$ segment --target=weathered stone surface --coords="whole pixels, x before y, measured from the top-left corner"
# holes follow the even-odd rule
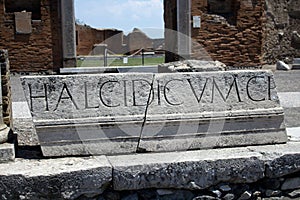
[[[15,151],[14,144],[6,143],[2,144],[0,144],[0,163],[4,162],[13,161],[15,158]]]
[[[228,185],[222,185],[218,188],[222,191],[225,192],[227,192],[231,191],[231,187]]]
[[[263,152],[267,156],[266,177],[271,178],[276,178],[280,177],[300,171],[300,152],[299,143],[292,143],[292,142],[287,144],[281,145],[275,145],[271,147],[266,146],[256,147],[250,147],[248,148],[254,151],[261,152]]]
[[[287,138],[283,121],[283,110],[280,106],[272,73],[267,71],[230,71],[226,72],[145,74],[110,74],[90,75],[23,77],[22,82],[26,97],[29,104],[44,155],[49,156],[100,154],[130,153],[138,151],[175,151],[180,150],[264,144],[282,143],[286,142]]]
[[[224,71],[226,67],[226,65],[218,61],[213,61],[193,60],[183,60],[185,61],[181,61],[166,63],[158,65],[158,71],[159,73],[174,72],[199,72],[218,71]]]
[[[39,199],[43,198],[50,199],[74,199],[81,196],[98,195],[102,193],[111,180],[112,169],[106,158],[102,156],[103,157],[87,158],[70,158],[42,160],[38,161],[32,160],[24,160],[18,159],[14,162],[5,164],[0,164],[0,178],[1,186],[0,188],[1,198],[6,199],[19,199],[24,197],[24,199]]]
[[[32,23],[31,25],[32,17],[32,13],[30,12],[26,12],[27,11],[23,12],[16,12],[14,13],[15,17],[15,30],[17,34],[31,34],[32,32]]]
[[[230,193],[228,194],[227,194],[222,198],[225,200],[231,200],[235,199],[235,195]]]
[[[241,183],[242,182],[246,183],[254,182],[260,179],[264,176],[264,161],[260,160],[261,154],[257,153],[244,151],[238,148],[234,148],[230,150],[228,149],[208,150],[158,154],[148,154],[116,156],[107,157],[115,170],[113,172],[114,190],[133,190],[145,188],[175,188],[196,189],[194,185],[197,185],[197,189],[204,189],[216,184],[223,182]],[[224,153],[228,156],[223,158]]]

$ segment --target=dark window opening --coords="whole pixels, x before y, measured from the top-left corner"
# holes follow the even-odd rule
[[[210,14],[214,14],[219,15],[225,18],[229,24],[234,25],[236,25],[237,18],[237,14],[239,7],[239,3],[236,1],[238,0],[208,0],[208,13]]]
[[[35,20],[40,20],[41,18],[41,11],[40,6],[41,8],[40,0],[5,0],[5,11],[6,13],[23,12],[21,11],[31,12],[32,14],[32,19]]]

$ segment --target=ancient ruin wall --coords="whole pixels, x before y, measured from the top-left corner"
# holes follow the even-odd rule
[[[263,8],[264,4],[262,0],[253,1],[249,0],[242,1],[236,0],[228,0],[224,1],[214,0],[192,0],[192,16],[201,16],[201,28],[192,28],[192,39],[204,47],[213,60],[218,60],[230,66],[242,67],[251,66],[260,66],[261,62],[260,57],[261,54],[262,38]],[[198,47],[194,45],[192,57],[197,58],[202,56],[196,53]]]
[[[297,38],[296,33],[300,35],[300,2],[296,0],[266,0],[265,11],[265,23],[263,33],[263,44],[262,49],[263,53],[262,57],[265,63],[272,64],[279,60],[283,60],[286,62],[291,63],[295,57],[300,57],[300,37],[297,42]]]
[[[0,1],[0,22],[1,26],[0,33],[0,48],[8,49],[10,57],[11,71],[14,72],[22,72],[26,71],[30,72],[45,71],[58,71],[61,63],[61,48],[60,43],[61,39],[59,31],[60,21],[58,14],[59,7],[57,1],[43,0],[45,1],[40,1],[40,10],[32,10],[32,21],[31,19],[32,26],[31,33],[25,34],[20,34],[16,33],[15,17],[13,11],[22,11],[20,6],[14,10],[8,10],[5,6],[5,1]]]
[[[128,52],[133,53],[134,53],[138,50],[143,49],[153,49],[153,43],[152,39],[151,39],[144,33],[140,30],[136,28],[134,30],[125,37],[125,43],[127,44],[128,48]]]
[[[120,54],[126,52],[126,50],[124,46],[123,45],[123,32],[119,30],[113,29],[96,29],[86,25],[76,25],[77,49],[77,55],[90,55],[92,51],[95,44],[99,44],[103,43],[108,45],[108,49],[113,52],[116,53]]]

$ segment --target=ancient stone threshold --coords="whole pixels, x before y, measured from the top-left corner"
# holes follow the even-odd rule
[[[300,171],[300,142],[288,142],[288,144],[257,146],[180,152],[139,154],[112,156],[76,157],[49,159],[26,159],[18,158],[13,162],[0,164],[0,180],[1,184],[0,191],[2,198],[6,199],[32,198],[81,199],[98,199],[91,197],[96,197],[108,191],[113,191],[117,193],[121,193],[125,191],[156,190],[164,191],[173,190],[201,191],[221,184],[251,184],[260,181],[277,180],[288,181],[280,178],[296,173]],[[288,187],[282,185],[279,189],[284,190],[294,189],[300,186],[300,177],[292,180],[295,182],[294,187]]]

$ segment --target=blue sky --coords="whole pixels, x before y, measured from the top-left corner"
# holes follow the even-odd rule
[[[164,25],[163,18],[163,0],[75,0],[75,13],[76,19],[78,19],[86,24],[96,28],[116,28],[122,30],[127,34],[129,32],[134,28],[139,28],[146,32],[150,37],[155,38],[159,38],[163,37],[163,29]]]

